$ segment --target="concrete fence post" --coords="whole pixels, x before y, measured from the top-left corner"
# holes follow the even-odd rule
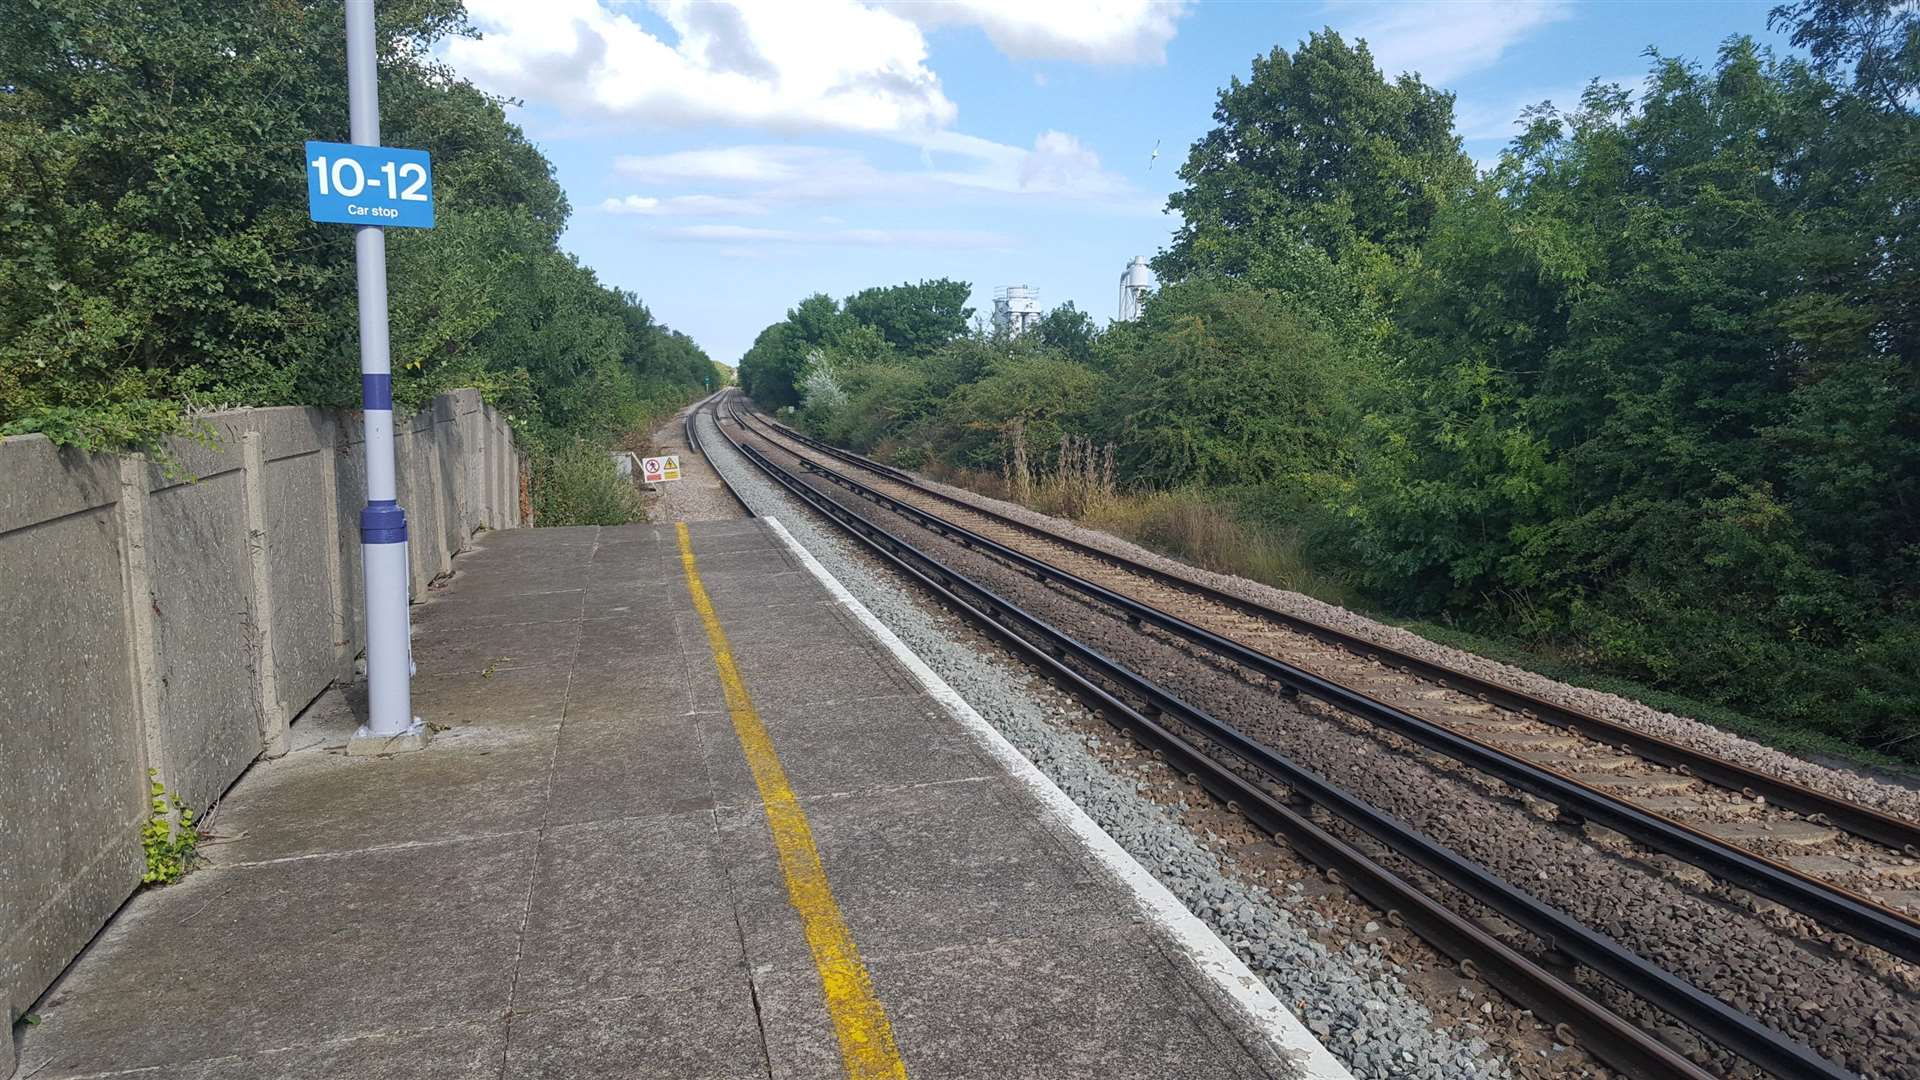
[[[160,718],[159,660],[156,645],[155,608],[157,602],[149,569],[147,515],[149,462],[145,454],[133,453],[120,458],[120,497],[117,504],[126,595],[128,654],[143,756],[132,778],[143,806],[147,800],[148,773],[150,769],[164,784],[177,785],[172,764],[167,758]]]
[[[508,448],[502,436],[503,421],[500,413],[496,412],[490,418],[488,429],[488,506],[490,527],[499,529],[508,527],[509,518],[506,481]]]
[[[347,580],[340,540],[342,524],[338,494],[338,461],[346,444],[344,427],[336,420],[329,423],[329,439],[320,449],[321,490],[326,494],[320,515],[329,541],[325,546],[325,566],[329,588],[330,632],[334,648],[336,677],[345,677],[351,674],[356,651],[351,618],[351,599],[354,582]]]
[[[289,747],[288,710],[279,693],[273,629],[273,603],[265,501],[266,463],[261,433],[255,429],[242,433],[242,484],[247,546],[249,554],[249,582],[248,613],[254,669],[255,704],[259,721],[262,755],[271,758],[284,755]]]

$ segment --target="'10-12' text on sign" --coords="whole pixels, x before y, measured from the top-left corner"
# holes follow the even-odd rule
[[[431,228],[435,224],[430,156],[426,151],[400,148],[308,141],[306,151],[310,217],[313,221],[389,227]]]

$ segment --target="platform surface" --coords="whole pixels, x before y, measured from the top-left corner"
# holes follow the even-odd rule
[[[294,726],[294,753],[255,766],[217,811],[207,865],[176,885],[138,895],[44,1001],[21,1046],[20,1073],[41,1080],[135,1072],[142,1077],[835,1077],[849,1074],[845,1029],[822,987],[815,917],[796,906],[792,850],[776,844],[766,803],[687,579],[674,524],[494,532],[416,612],[416,711],[442,729],[424,752],[351,760],[341,750],[357,718],[350,694],[332,692]],[[1260,1043],[1193,980],[1083,843],[1037,810],[1033,800],[784,547],[761,521],[689,525],[699,575],[752,705],[795,797],[841,923],[854,944],[906,1076],[1247,1078],[1266,1075]]]

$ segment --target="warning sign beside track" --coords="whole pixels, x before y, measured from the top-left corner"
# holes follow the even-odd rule
[[[647,457],[642,460],[643,478],[645,482],[650,483],[677,480],[681,478],[680,466],[677,454],[658,457]]]

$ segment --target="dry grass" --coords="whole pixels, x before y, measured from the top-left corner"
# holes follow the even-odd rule
[[[1326,602],[1347,606],[1349,598],[1342,581],[1313,567],[1298,532],[1265,527],[1244,521],[1204,494],[1190,491],[1170,491],[1116,497],[1102,502],[1076,520],[1087,526],[1114,534],[1155,552],[1207,569],[1310,595]]]
[[[1035,476],[1014,465],[1026,466],[1023,434],[1010,430],[1009,448],[1000,473],[955,468],[930,460],[922,472],[934,479],[1104,531],[1155,552],[1212,571],[1238,576],[1345,606],[1351,597],[1341,580],[1312,566],[1300,533],[1246,522],[1214,498],[1198,491],[1184,490],[1128,494],[1114,490],[1112,448],[1065,438],[1054,470]]]

